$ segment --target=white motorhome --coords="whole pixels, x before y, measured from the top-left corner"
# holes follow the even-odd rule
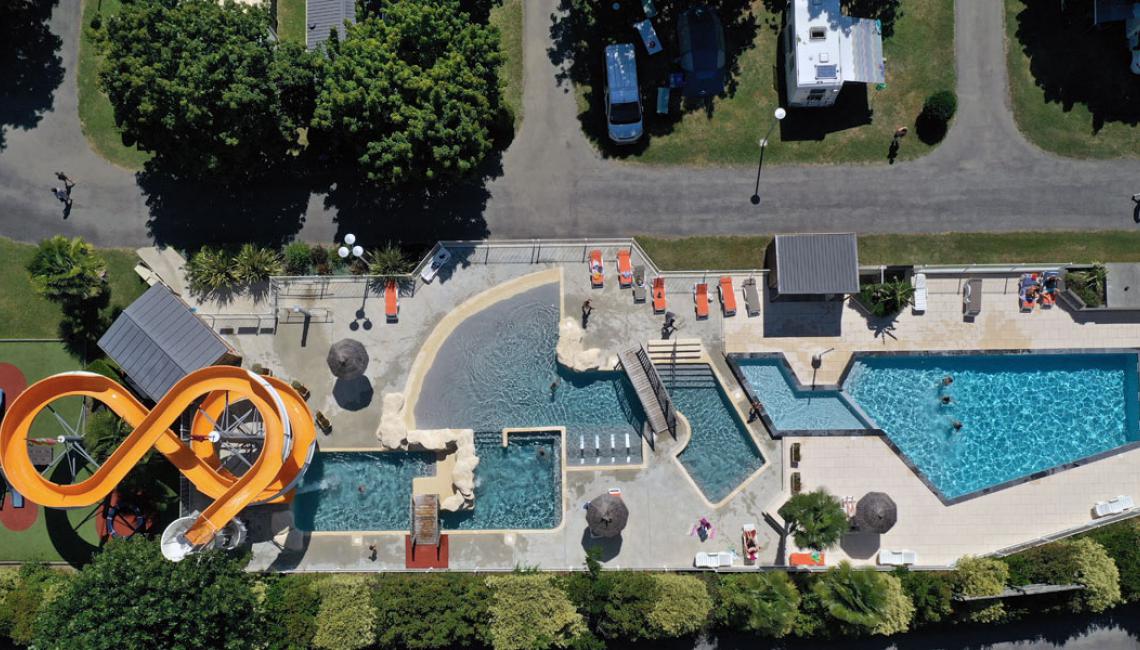
[[[787,23],[782,41],[785,57],[785,72],[788,105],[799,107],[826,107],[834,104],[844,83],[885,83],[885,68],[882,50],[881,24],[878,20],[848,17],[840,12],[840,0],[793,0],[787,14]]]

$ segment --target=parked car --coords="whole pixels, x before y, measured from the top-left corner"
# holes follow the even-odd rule
[[[617,44],[607,46],[605,50],[605,107],[609,138],[617,144],[632,144],[642,137],[643,129],[642,104],[638,85],[635,48],[633,44]]]
[[[683,93],[685,97],[710,97],[723,93],[725,84],[726,51],[723,27],[717,14],[712,8],[704,5],[696,5],[681,13],[676,24],[681,66],[685,74]]]

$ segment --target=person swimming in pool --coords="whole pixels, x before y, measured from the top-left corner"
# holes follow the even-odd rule
[[[953,382],[953,377],[950,375],[948,375],[943,378],[941,382],[942,386],[950,386]]]
[[[951,396],[947,395],[943,395],[945,396],[942,396],[940,401],[943,406],[950,405],[952,401],[952,400]]]
[[[357,490],[358,488],[358,492],[362,495],[365,494],[366,490],[365,485],[363,484],[359,484]]]
[[[955,433],[961,430],[963,426],[962,422],[958,420],[953,420],[952,423],[952,427]]]

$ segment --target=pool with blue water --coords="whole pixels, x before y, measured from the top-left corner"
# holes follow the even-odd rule
[[[872,355],[857,357],[844,383],[844,390],[946,498],[958,497],[1138,441],[1140,418],[1136,353],[1030,354]]]
[[[798,390],[783,361],[776,358],[739,358],[734,360],[741,373],[751,386],[776,428],[781,431],[810,430],[853,430],[866,429],[867,425],[849,405],[844,397],[837,390]]]

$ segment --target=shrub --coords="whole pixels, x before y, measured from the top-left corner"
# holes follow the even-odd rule
[[[268,280],[270,276],[280,274],[282,269],[280,257],[276,252],[270,249],[247,243],[243,245],[233,260],[233,277],[238,283],[253,284]]]
[[[369,272],[374,275],[386,276],[391,275],[396,275],[408,272],[409,263],[401,249],[396,245],[390,242],[382,248],[373,251],[370,258]]]
[[[286,274],[300,276],[309,274],[312,266],[312,252],[309,245],[302,241],[294,241],[286,246],[284,250],[284,269]]]
[[[826,638],[832,636],[834,627],[828,614],[827,608],[814,587],[821,580],[818,575],[798,576],[799,590],[801,595],[800,606],[793,623],[792,635],[802,638]]]
[[[105,359],[97,359],[88,364],[85,368],[86,371],[101,375],[121,384],[124,383],[118,368],[112,360],[103,358]]]
[[[381,574],[373,594],[373,605],[376,612],[375,625],[376,642],[379,647],[396,649],[405,648],[413,650],[435,648],[468,647],[483,644],[487,638],[488,607],[491,593],[484,579],[475,575],[450,573],[446,574],[409,575]]]
[[[860,290],[860,300],[871,312],[874,316],[883,317],[896,315],[911,303],[915,289],[908,281],[898,278],[886,282],[863,285]]]
[[[1084,590],[1072,594],[1068,601],[1068,607],[1075,612],[1085,611],[1100,612],[1122,602],[1118,568],[1103,546],[1089,538],[1073,540],[1064,540],[1033,548],[1003,559],[1010,568],[1010,583],[1019,585],[1039,583],[1056,584],[1081,584],[1085,586]]]
[[[954,590],[956,595],[968,597],[975,596],[994,596],[1003,592],[1009,579],[1009,570],[1006,564],[996,559],[966,556],[958,560],[954,573]],[[1002,619],[1005,615],[1004,605],[1000,602],[972,608],[963,613],[963,619],[974,622],[993,622]]]
[[[601,639],[635,641],[651,638],[648,619],[655,602],[657,586],[649,574],[634,572],[603,572],[593,550],[587,553],[587,572],[570,574],[563,579],[561,584],[568,597],[585,619],[587,627]]]
[[[260,637],[252,589],[253,579],[238,562],[219,552],[209,551],[197,555],[191,560],[176,563],[163,559],[156,542],[137,537],[127,540],[113,540],[63,589],[55,603],[41,616],[37,626],[37,647],[42,649],[105,648],[111,638],[115,647],[182,648],[200,647],[234,649],[253,647]]]
[[[915,611],[915,606],[905,591],[901,582],[898,577],[888,574],[877,574],[884,580],[886,600],[882,612],[882,620],[873,630],[874,634],[889,635],[904,632],[910,628]]]
[[[44,564],[36,562],[24,563],[17,571],[5,571],[3,594],[0,603],[0,636],[10,637],[15,643],[22,645],[32,644],[35,640],[37,620],[58,597],[61,589],[67,582],[70,576],[50,569]]]
[[[847,517],[839,500],[822,489],[813,492],[794,495],[779,509],[778,514],[785,520],[789,535],[794,535],[795,544],[802,548],[809,548],[819,551],[824,550],[835,545],[849,529]]]
[[[1080,610],[1099,613],[1122,602],[1119,571],[1117,566],[1104,547],[1095,541],[1087,538],[1068,541],[1068,545],[1073,548],[1076,561],[1076,582],[1085,585],[1085,589],[1075,596]]]
[[[714,611],[714,620],[720,626],[738,631],[752,633],[774,638],[781,638],[791,633],[800,602],[800,594],[787,574],[781,571],[750,574],[726,574],[719,577],[716,590],[717,607]]]
[[[368,579],[357,576],[339,576],[320,583],[317,588],[320,598],[316,629],[312,641],[313,647],[331,650],[354,650],[371,646],[375,640],[374,628],[375,612]]]
[[[235,282],[230,270],[231,262],[229,254],[222,250],[208,247],[203,247],[192,256],[186,266],[187,278],[191,291],[198,294],[204,294],[226,288]]]
[[[1140,519],[1131,519],[1099,528],[1083,534],[1078,539],[1088,538],[1096,541],[1104,547],[1116,564],[1120,578],[1120,585],[1123,598],[1131,603],[1140,600]]]
[[[311,248],[310,253],[311,262],[315,271],[319,275],[329,275],[332,271],[332,267],[330,263],[330,254],[328,249],[320,245],[316,245]]]
[[[922,111],[922,115],[929,119],[942,124],[947,124],[953,117],[956,112],[957,106],[957,101],[956,94],[950,90],[942,90],[934,93],[925,100]]]
[[[1065,287],[1074,293],[1089,307],[1098,307],[1105,304],[1107,269],[1103,264],[1098,263],[1086,270],[1067,272],[1064,277]]]
[[[887,583],[886,576],[873,569],[854,569],[846,560],[837,567],[830,568],[814,585],[813,589],[829,615],[839,623],[841,629],[851,634],[875,632],[888,624],[887,617],[891,587]],[[897,590],[901,595],[901,584]]]
[[[913,572],[901,567],[894,572],[913,603],[915,610],[912,624],[916,627],[940,622],[952,614],[952,601],[953,591],[950,573],[923,571]]]
[[[94,247],[80,238],[70,238],[55,236],[41,242],[27,266],[34,288],[39,295],[58,303],[73,303],[94,300],[103,295],[106,290],[106,264],[103,258],[97,254]]]
[[[672,574],[652,574],[652,579],[656,586],[655,601],[648,617],[648,621],[656,638],[673,638],[696,633],[704,626],[712,607],[712,601],[705,583],[696,576]]]
[[[264,598],[263,608],[265,625],[262,637],[268,650],[306,650],[311,647],[321,600],[316,587],[316,580],[313,576],[300,574],[282,576],[272,581],[269,585]]]
[[[547,574],[520,574],[490,577],[486,582],[493,592],[490,607],[489,637],[496,650],[542,650],[546,648],[565,648],[586,632],[585,620],[564,593]]]

